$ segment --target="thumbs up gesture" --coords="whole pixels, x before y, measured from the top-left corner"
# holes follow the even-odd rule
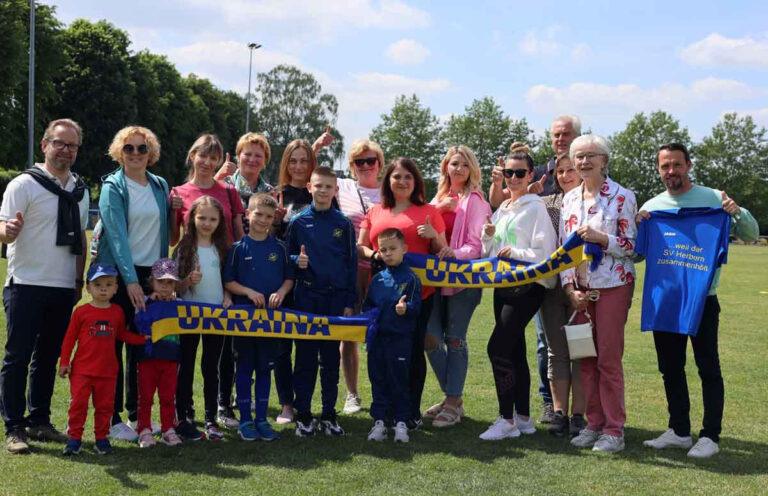
[[[226,158],[224,163],[219,169],[215,175],[215,180],[222,180],[227,177],[232,175],[237,169],[237,165],[231,161],[229,153],[226,153]]]
[[[721,195],[722,199],[722,207],[728,214],[732,216],[737,216],[741,214],[740,209],[736,203],[730,198],[728,196],[726,192],[722,191]]]
[[[9,220],[5,222],[5,233],[4,237],[6,242],[13,242],[17,238],[23,228],[24,222],[21,212],[16,211],[15,218]]]
[[[406,299],[406,295],[403,295],[395,306],[395,310],[397,314],[397,315],[401,316],[405,315],[407,308]]]
[[[200,283],[202,278],[202,274],[200,266],[198,261],[198,264],[197,262],[194,269],[188,276],[191,284],[196,285]]]
[[[491,218],[490,214],[489,216],[488,214],[486,222],[484,225],[483,233],[485,237],[489,238],[494,236],[496,231],[496,228],[491,219]]]
[[[458,197],[454,196],[446,196],[438,203],[438,208],[443,212],[447,212],[454,211],[458,203]]]
[[[431,224],[429,215],[427,215],[425,219],[425,224],[417,226],[417,234],[421,237],[425,239],[433,239],[437,238],[438,234],[434,227]]]
[[[303,269],[304,269],[308,268],[309,262],[309,258],[307,254],[306,255],[306,250],[305,245],[301,245],[300,254],[298,255],[297,262],[298,268]]]
[[[326,130],[313,144],[313,151],[317,154],[322,148],[330,146],[333,143],[335,139],[332,133],[332,127],[328,123]]]
[[[171,200],[171,206],[172,210],[177,210],[183,207],[183,202],[182,198],[176,193],[175,188],[173,189],[172,189],[170,194]]]
[[[498,164],[493,168],[492,173],[492,181],[494,184],[501,185],[503,178],[504,159],[501,155],[498,158]]]
[[[539,181],[534,181],[529,184],[527,188],[528,193],[537,195],[541,194],[546,183],[548,179],[546,171]]]

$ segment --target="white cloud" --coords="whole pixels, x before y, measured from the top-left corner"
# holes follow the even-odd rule
[[[588,44],[581,42],[573,44],[567,44],[557,40],[558,35],[563,29],[557,25],[551,25],[539,31],[535,30],[531,30],[526,32],[522,40],[518,43],[518,47],[521,53],[533,57],[554,58],[565,54],[575,61],[580,61],[586,58],[590,53],[590,48]],[[498,42],[498,38],[497,33],[494,33],[494,43]]]
[[[736,112],[740,116],[751,116],[756,124],[760,126],[768,127],[768,108],[761,108],[763,109],[745,110],[736,110],[730,112]]]
[[[400,0],[383,0],[376,2],[369,0],[350,0],[321,2],[316,0],[263,0],[256,2],[252,0],[226,0],[215,3],[215,10],[224,15],[228,22],[232,25],[258,30],[260,25],[268,25],[276,23],[283,25],[291,24],[291,33],[297,36],[319,37],[326,42],[335,37],[339,32],[362,28],[407,29],[428,27],[431,22],[430,14],[426,11],[410,5]],[[186,0],[189,5],[199,7],[213,9],[212,4],[209,0]]]
[[[683,112],[691,110],[698,106],[721,102],[738,101],[768,95],[768,89],[754,87],[738,81],[710,77],[696,81],[687,86],[676,83],[664,83],[654,88],[643,88],[634,84],[607,85],[587,82],[574,83],[562,88],[544,85],[530,87],[525,96],[527,102],[537,111],[550,113],[574,112],[595,115],[623,115],[629,112],[649,111],[660,109],[672,112]]]
[[[692,65],[712,67],[727,66],[739,66],[761,68],[768,68],[768,38],[757,39],[749,36],[742,38],[727,38],[717,33],[713,33],[708,36],[681,49],[680,56],[686,62]]]
[[[368,73],[354,73],[349,75],[349,79],[337,84],[337,89],[333,92],[338,96],[340,104],[339,113],[350,112],[361,112],[384,111],[389,109],[397,97],[403,94],[410,95],[415,93],[420,97],[450,89],[450,82],[446,79],[415,79],[396,74]]]
[[[387,49],[385,53],[386,57],[394,62],[399,64],[414,65],[422,62],[431,53],[425,46],[415,40],[404,38],[392,43]]]

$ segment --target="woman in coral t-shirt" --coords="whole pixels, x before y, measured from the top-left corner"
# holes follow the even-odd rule
[[[362,259],[378,258],[378,234],[389,228],[397,228],[403,233],[409,252],[425,254],[436,254],[441,257],[453,257],[453,253],[445,239],[445,225],[439,210],[436,206],[426,203],[424,181],[414,161],[408,158],[398,158],[388,165],[382,180],[381,193],[381,203],[371,208],[361,223],[358,241],[358,256]],[[411,386],[411,418],[408,428],[414,428],[421,424],[421,415],[420,404],[426,376],[426,362],[424,352],[424,343],[427,324],[431,311],[435,288],[423,286],[422,293],[422,303],[414,338],[410,378]]]

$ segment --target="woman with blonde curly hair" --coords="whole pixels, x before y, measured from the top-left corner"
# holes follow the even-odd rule
[[[107,152],[119,165],[118,169],[102,178],[102,188],[99,202],[100,224],[94,232],[100,232],[98,250],[93,262],[113,264],[119,269],[118,291],[113,299],[123,310],[127,322],[132,326],[135,309],[144,309],[145,296],[150,290],[144,286],[150,274],[152,265],[157,259],[167,257],[169,248],[169,216],[168,185],[164,179],[149,172],[147,168],[159,160],[161,147],[156,135],[149,129],[139,126],[128,126],[117,132]],[[115,399],[115,405],[110,435],[113,439],[134,441],[137,437],[136,432],[121,420],[120,413],[123,408],[123,383],[122,342],[117,341],[116,346],[119,368]],[[127,346],[125,377],[125,406],[130,424],[137,422],[137,397],[136,354],[132,346]]]
[[[447,427],[458,423],[464,413],[462,397],[468,366],[467,330],[473,313],[481,298],[482,290],[474,288],[469,289],[443,288],[435,297],[427,329],[426,340],[427,355],[445,396],[443,400],[426,411],[424,417],[433,419],[432,425],[436,427]],[[450,147],[440,165],[440,175],[437,194],[431,203],[437,205],[445,223],[447,240],[456,258],[466,260],[479,258],[482,250],[481,240],[483,225],[492,213],[481,190],[481,173],[477,159],[471,149],[462,145]]]

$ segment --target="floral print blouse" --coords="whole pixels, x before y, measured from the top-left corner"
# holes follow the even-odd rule
[[[590,206],[584,201],[583,194],[584,184],[572,190],[563,197],[559,234],[561,244],[572,233],[583,225],[588,225],[607,234],[608,244],[604,251],[604,257],[597,269],[593,271],[586,270],[586,262],[579,267],[561,272],[561,281],[563,286],[572,282],[578,287],[591,289],[610,288],[633,283],[635,279],[635,272],[633,260],[637,229],[634,220],[637,210],[635,194],[607,177],[595,202]]]

